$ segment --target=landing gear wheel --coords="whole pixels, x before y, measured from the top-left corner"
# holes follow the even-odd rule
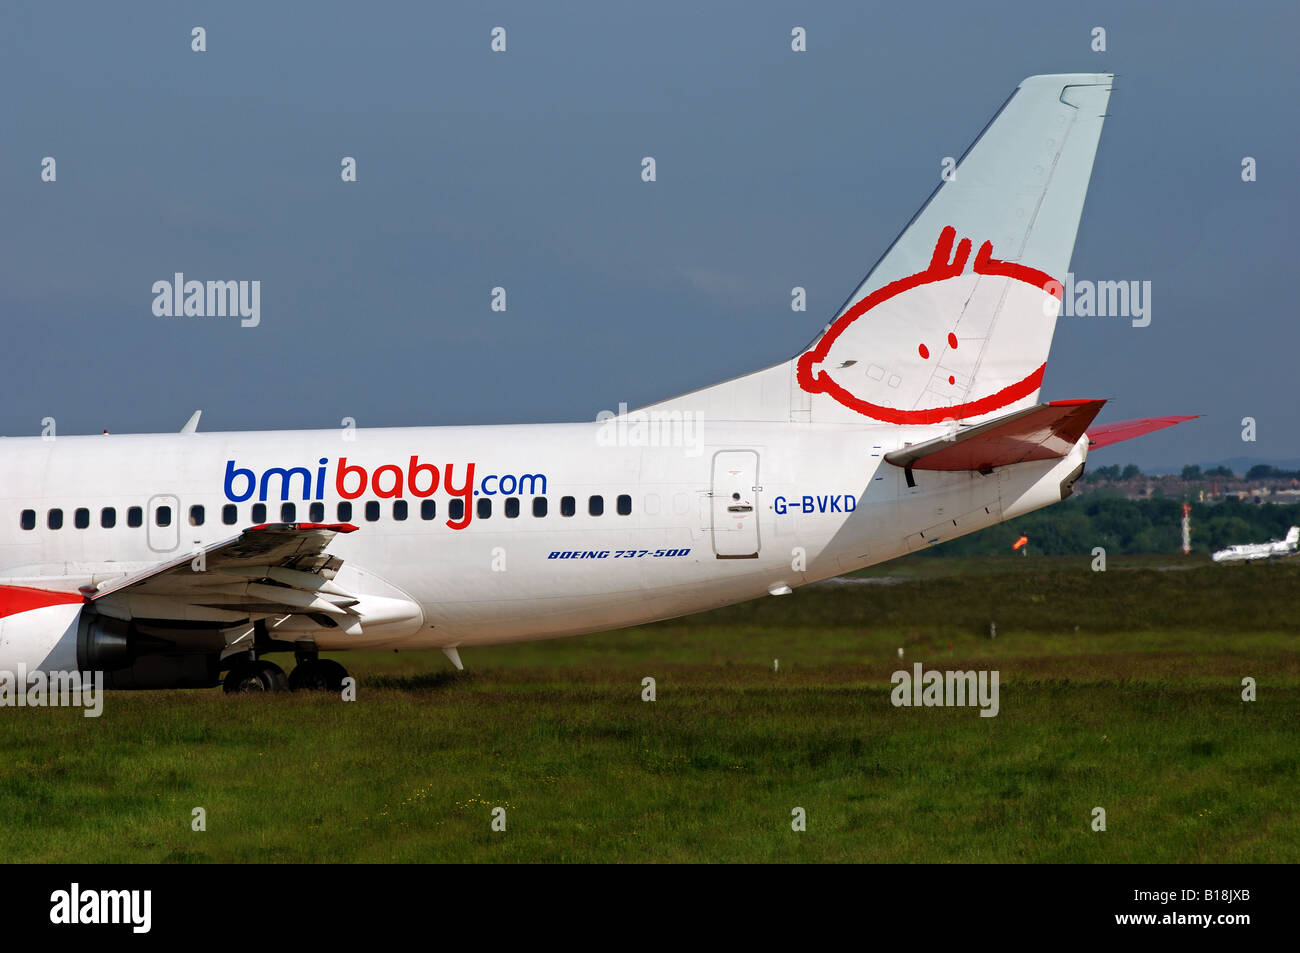
[[[280,666],[267,660],[258,660],[255,664],[268,691],[279,692],[288,691],[288,680],[285,672]]]
[[[267,691],[267,687],[254,663],[248,662],[239,662],[231,667],[223,682],[223,691],[228,694],[258,693]]]
[[[288,683],[285,674],[279,666],[264,660],[238,662],[232,666],[223,683],[223,691],[229,694],[271,692],[288,690]]]
[[[321,659],[318,663],[324,674],[327,690],[336,693],[342,691],[344,680],[349,676],[346,668],[338,662],[328,659]]]
[[[294,669],[288,680],[289,687],[295,691],[307,690],[314,691],[325,691],[336,693],[342,690],[342,684],[347,675],[347,671],[340,663],[327,659],[308,659],[299,663]]]
[[[293,691],[324,691],[329,688],[323,671],[318,661],[314,660],[304,660],[294,667],[288,678],[289,688]]]

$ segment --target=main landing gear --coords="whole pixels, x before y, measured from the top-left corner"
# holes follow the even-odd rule
[[[322,691],[339,693],[348,674],[344,666],[332,660],[319,658],[312,653],[296,655],[297,663],[288,677],[281,667],[266,659],[244,660],[233,663],[223,683],[225,693],[248,693],[294,691]]]
[[[324,691],[335,693],[342,691],[343,683],[348,671],[338,662],[327,659],[312,658],[300,659],[288,679],[288,687],[294,691],[307,690]]]
[[[225,693],[254,693],[284,691],[289,689],[289,682],[283,670],[277,665],[266,660],[237,661],[227,673],[223,686]]]

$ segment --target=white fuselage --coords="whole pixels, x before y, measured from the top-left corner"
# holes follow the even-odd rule
[[[0,443],[0,583],[70,591],[122,577],[236,536],[250,524],[286,522],[351,522],[359,530],[334,538],[328,551],[345,561],[339,579],[350,591],[381,596],[403,595],[419,605],[423,620],[370,628],[357,637],[325,629],[315,636],[320,649],[449,647],[545,638],[621,627],[734,603],[862,568],[1001,521],[1061,499],[1061,483],[1086,457],[1085,437],[1066,458],[975,473],[919,473],[913,488],[883,454],[941,433],[941,428],[783,423],[715,423],[690,446],[642,446],[635,433],[610,441],[608,426],[577,424],[317,431],[6,438]],[[468,523],[452,507],[468,495]],[[140,507],[140,526],[129,525],[130,508]],[[423,500],[433,500],[435,516],[424,519]],[[546,515],[534,515],[535,499],[546,499]],[[102,527],[104,509],[111,509],[116,525]],[[52,510],[61,511],[62,527],[50,528]],[[159,525],[159,507],[171,511],[169,525]],[[593,516],[591,497],[600,497],[604,512]],[[394,518],[397,501],[406,502],[405,519]]]

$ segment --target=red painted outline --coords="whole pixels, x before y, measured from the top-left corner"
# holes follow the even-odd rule
[[[1038,269],[992,258],[992,243],[986,241],[980,248],[973,266],[973,271],[979,274],[1009,277],[1032,285],[1062,301],[1063,286],[1048,274]]]
[[[0,586],[0,618],[56,605],[84,603],[84,597],[79,593],[59,592],[26,587]]]
[[[877,405],[854,396],[838,384],[823,370],[813,375],[812,366],[824,362],[834,342],[845,329],[865,313],[888,299],[925,284],[946,280],[963,274],[973,244],[965,237],[957,244],[954,256],[955,227],[947,226],[941,231],[929,265],[924,271],[899,279],[869,294],[837,319],[811,350],[801,355],[796,363],[796,378],[800,388],[809,393],[825,393],[841,404],[865,416],[896,424],[930,424],[982,415],[1006,406],[1033,393],[1041,387],[1045,363],[1024,378],[991,395],[963,404],[930,409],[904,410]],[[1063,286],[1049,275],[1037,269],[992,258],[992,242],[981,244],[972,269],[977,274],[1008,277],[1032,285],[1061,300]]]

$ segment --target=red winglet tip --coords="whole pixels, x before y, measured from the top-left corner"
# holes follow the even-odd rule
[[[1202,415],[1169,415],[1161,417],[1147,418],[1110,423],[1089,429],[1090,447],[1096,449],[1131,439],[1197,418]]]

